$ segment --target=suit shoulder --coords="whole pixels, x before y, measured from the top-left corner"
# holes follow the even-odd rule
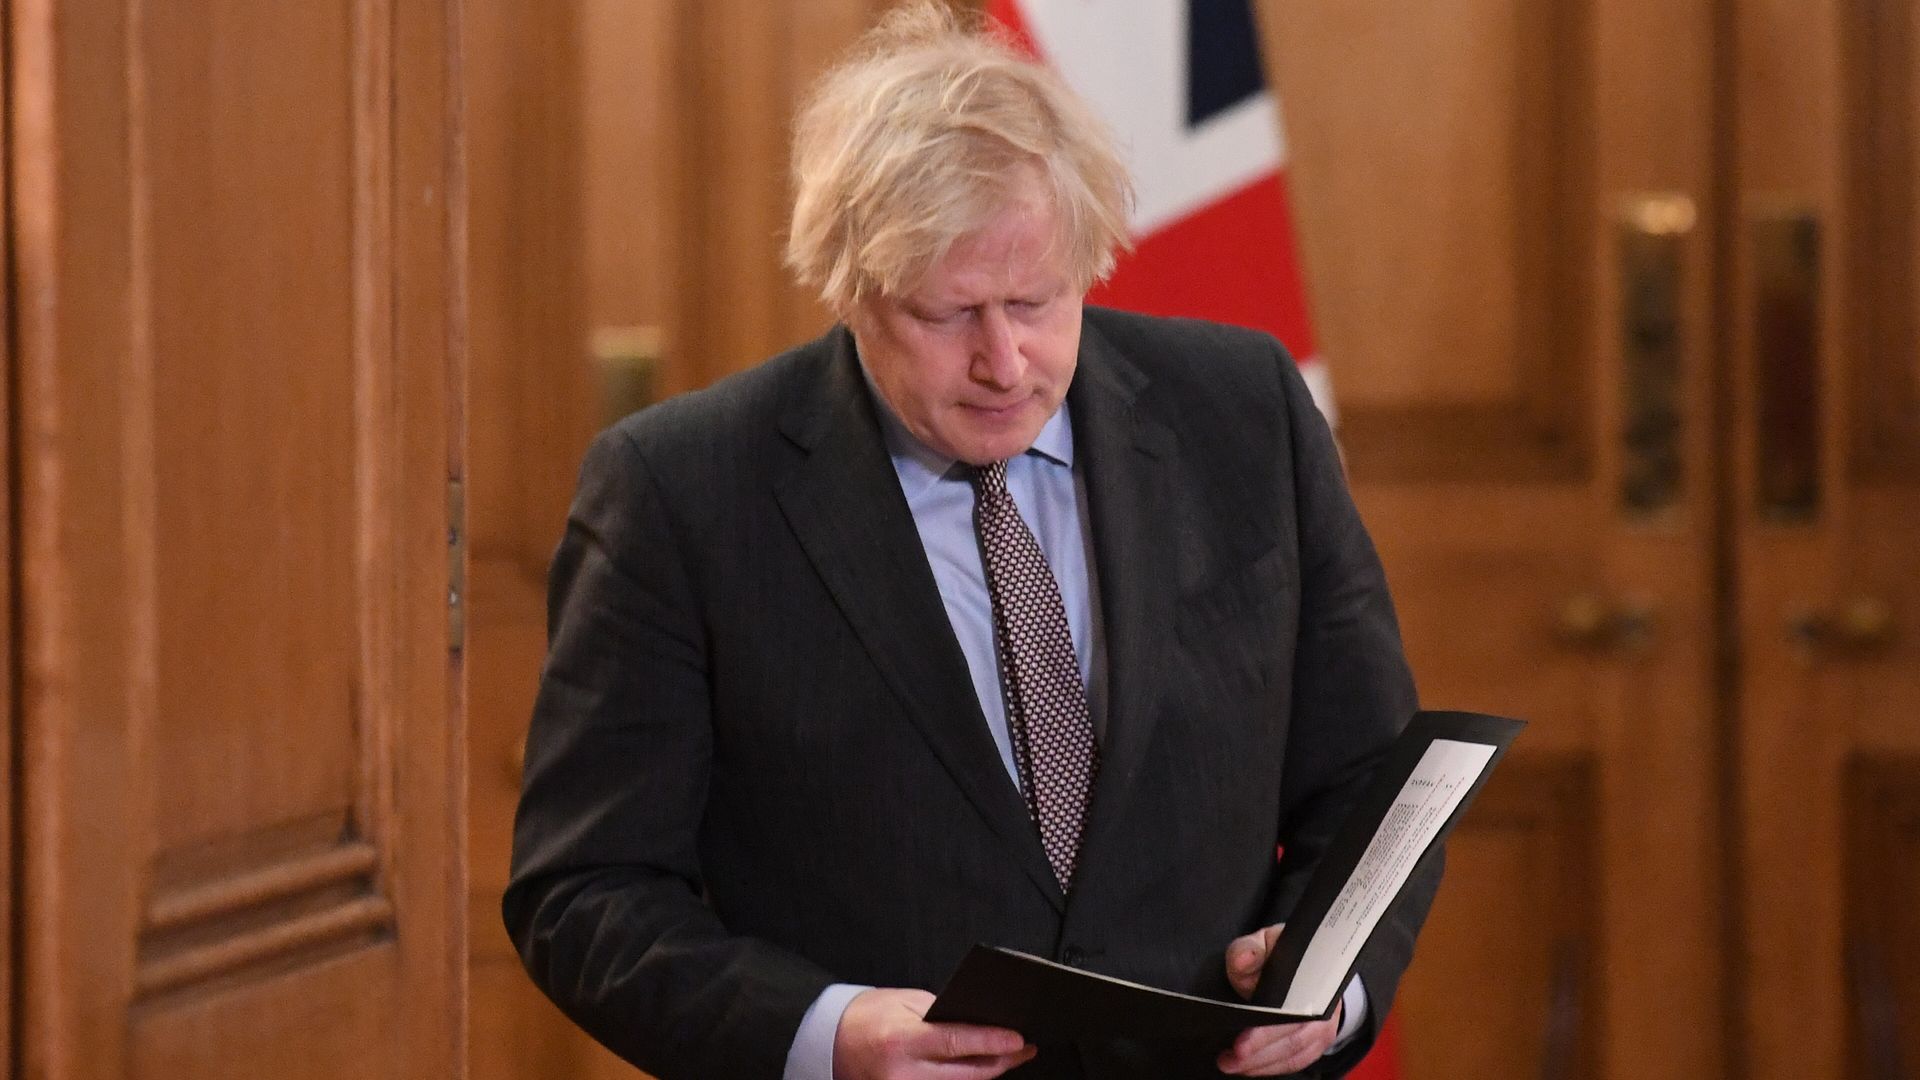
[[[1269,407],[1283,394],[1284,373],[1295,366],[1285,347],[1270,334],[1244,327],[1196,319],[1153,316],[1089,306],[1085,314],[1085,326],[1149,378],[1161,391],[1220,398]]]
[[[1150,362],[1156,357],[1183,356],[1210,362],[1269,362],[1288,355],[1283,345],[1269,333],[1244,327],[1198,319],[1148,315],[1089,305],[1085,310],[1085,323],[1132,360],[1136,354]]]

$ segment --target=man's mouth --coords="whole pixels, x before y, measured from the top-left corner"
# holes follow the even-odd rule
[[[1008,417],[1024,406],[1029,399],[1023,397],[1011,401],[1000,403],[962,403],[963,408],[984,416],[995,418]]]

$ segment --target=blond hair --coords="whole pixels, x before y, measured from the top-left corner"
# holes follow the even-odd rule
[[[1053,205],[1068,273],[1081,293],[1111,272],[1116,251],[1126,246],[1131,183],[1104,124],[1051,70],[1023,56],[975,17],[964,20],[943,4],[922,0],[896,9],[860,40],[848,59],[822,77],[798,115],[793,146],[795,200],[785,259],[801,283],[817,289],[829,307],[842,314],[865,296],[909,292],[955,241],[980,228],[1016,198],[1023,180],[1037,173]]]

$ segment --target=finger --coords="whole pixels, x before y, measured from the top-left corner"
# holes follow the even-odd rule
[[[1238,994],[1244,998],[1250,998],[1257,983],[1265,961],[1284,924],[1276,924],[1234,939],[1226,951],[1226,965],[1228,980]]]
[[[1285,923],[1278,923],[1265,928],[1260,932],[1263,940],[1263,948],[1262,953],[1263,957],[1271,951],[1285,927]]]
[[[1226,950],[1225,959],[1226,974],[1231,985],[1244,998],[1250,996],[1256,983],[1265,954],[1264,946],[1259,934],[1255,933],[1234,940]]]
[[[1257,967],[1263,961],[1284,928],[1284,923],[1269,926],[1236,938],[1228,948],[1229,966],[1238,968]]]
[[[1247,1062],[1241,1075],[1260,1077],[1293,1074],[1309,1067],[1323,1055],[1324,1051],[1311,1046],[1283,1046],[1274,1048],[1269,1054]]]
[[[1237,1037],[1224,1056],[1230,1057],[1242,1068],[1253,1062],[1270,1059],[1278,1051],[1284,1052],[1290,1047],[1300,1044],[1310,1024],[1297,1023],[1258,1027],[1244,1031]]]
[[[1243,1033],[1231,1048],[1220,1056],[1218,1063],[1222,1071],[1237,1075],[1262,1076],[1289,1073],[1306,1067],[1322,1056],[1332,1041],[1333,1032],[1330,1026],[1321,1021],[1307,1024],[1282,1025],[1253,1029]]]
[[[1014,1055],[1027,1048],[1026,1040],[1017,1032],[1003,1028],[964,1024],[941,1023],[925,1025],[922,1038],[917,1041],[911,1053],[922,1060],[950,1062],[972,1058],[1003,1057]]]
[[[985,1056],[946,1061],[927,1063],[922,1074],[933,1080],[993,1080],[1001,1075],[1030,1061],[1037,1055],[1037,1047],[1029,1046],[1014,1054]]]
[[[1233,1074],[1244,1074],[1253,1062],[1265,1059],[1276,1045],[1283,1044],[1291,1034],[1291,1025],[1255,1028],[1242,1032],[1228,1048],[1219,1054],[1216,1062],[1221,1071]]]

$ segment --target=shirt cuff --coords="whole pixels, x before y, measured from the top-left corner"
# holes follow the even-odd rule
[[[1332,1055],[1345,1049],[1364,1028],[1368,1012],[1368,998],[1360,977],[1356,972],[1343,992],[1342,1018],[1335,1039],[1326,1052],[1327,1056]]]
[[[804,1014],[786,1058],[783,1080],[833,1080],[833,1049],[840,1019],[853,998],[871,987],[862,985],[835,983],[826,988]]]

